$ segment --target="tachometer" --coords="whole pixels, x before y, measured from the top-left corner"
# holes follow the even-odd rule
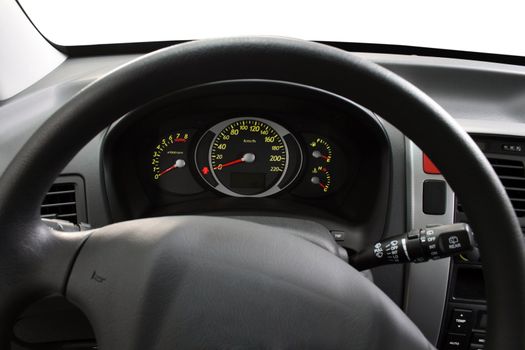
[[[213,136],[203,136],[210,141],[207,164],[200,166],[201,175],[219,191],[234,196],[267,196],[275,193],[291,182],[298,173],[302,158],[296,141],[282,126],[267,120],[256,118],[240,118],[224,121],[211,128],[209,132]],[[290,162],[290,146],[296,159]]]
[[[151,153],[150,163],[152,180],[162,189],[171,192],[179,194],[193,194],[202,191],[202,187],[196,182],[190,170],[189,154],[190,152],[190,142],[193,135],[193,130],[176,130],[165,135],[157,143]]]

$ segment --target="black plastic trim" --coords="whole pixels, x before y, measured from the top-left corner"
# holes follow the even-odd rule
[[[509,64],[525,66],[525,57],[512,55],[505,55],[490,53],[473,52],[467,51],[430,48],[415,46],[346,42],[324,41],[316,41],[316,42],[342,49],[346,51],[355,52],[366,52],[437,57],[463,59],[469,60]],[[150,52],[173,45],[187,42],[193,40],[182,40],[164,41],[121,43],[93,45],[63,46],[53,43],[48,40],[55,48],[70,57],[77,57],[98,56],[122,54],[138,54]]]
[[[525,57],[520,56],[455,50],[421,47],[417,46],[363,43],[347,42],[321,41],[316,42],[345,50],[351,52],[365,52],[422,56],[449,58],[508,64],[525,66]],[[54,47],[61,52],[71,57],[78,57],[99,56],[123,54],[137,54],[148,53],[163,48],[193,40],[154,41],[150,42],[117,43],[113,44],[86,45],[72,46],[64,46],[53,43],[46,39]]]

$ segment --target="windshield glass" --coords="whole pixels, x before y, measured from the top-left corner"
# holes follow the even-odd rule
[[[183,40],[216,37],[251,35],[270,35],[287,36],[311,40],[402,45],[525,56],[525,40],[521,37],[525,30],[525,23],[520,1],[427,1],[415,0],[387,1],[367,0],[363,1],[335,0],[312,1],[308,0],[276,0],[254,1],[225,0],[221,1],[199,0],[178,1],[160,0],[18,0],[35,25],[47,39],[57,44],[65,46],[156,41]]]

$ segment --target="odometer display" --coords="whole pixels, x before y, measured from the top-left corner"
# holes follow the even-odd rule
[[[251,119],[236,119],[227,121],[216,126],[217,131],[216,136],[210,146],[209,159],[210,168],[220,187],[219,190],[228,194],[245,196],[268,195],[272,193],[286,171],[288,163],[288,150],[283,138],[283,128],[269,121],[255,118]]]

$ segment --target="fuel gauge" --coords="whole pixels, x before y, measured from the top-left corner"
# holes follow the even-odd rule
[[[310,155],[315,159],[322,161],[320,162],[330,163],[332,159],[332,146],[325,140],[321,138],[317,138],[308,144],[312,150]]]

